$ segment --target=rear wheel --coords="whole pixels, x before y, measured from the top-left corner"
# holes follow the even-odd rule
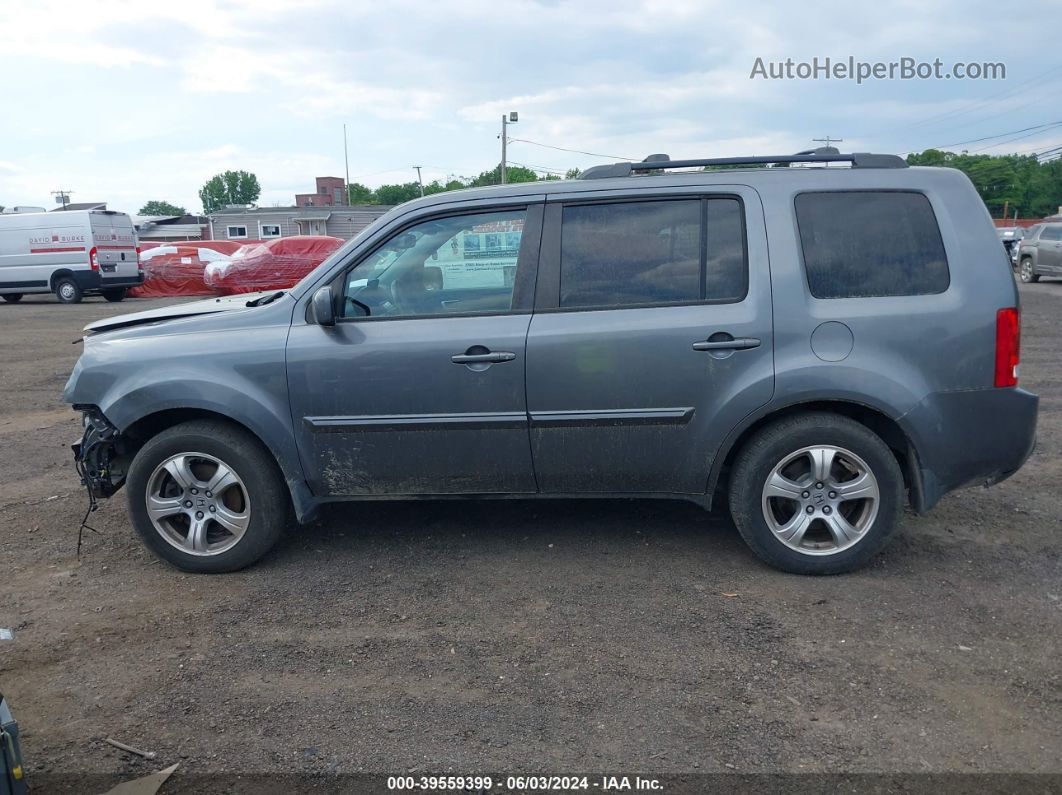
[[[119,302],[125,299],[127,295],[127,288],[118,288],[116,289],[107,289],[101,291],[102,296],[109,302]]]
[[[803,574],[833,574],[851,571],[864,565],[884,547],[901,519],[903,499],[903,477],[895,456],[878,436],[855,420],[829,413],[814,413],[782,419],[758,432],[739,453],[731,476],[730,507],[736,526],[751,549],[766,563],[781,570]]]
[[[9,293],[2,296],[4,301],[11,303],[15,303],[19,302],[23,298],[23,294],[15,293]]]
[[[147,545],[160,557],[178,568],[198,573],[232,572],[254,563],[272,547],[284,529],[288,513],[287,489],[275,462],[259,441],[242,429],[217,421],[191,421],[172,427],[152,438],[139,450],[130,467],[126,487],[132,521]]]
[[[1019,278],[1024,283],[1034,283],[1040,281],[1040,275],[1035,273],[1032,260],[1031,258],[1026,258],[1021,260],[1019,268]]]
[[[83,293],[81,289],[74,279],[70,277],[62,277],[54,284],[54,291],[59,301],[63,303],[80,303],[83,297]]]

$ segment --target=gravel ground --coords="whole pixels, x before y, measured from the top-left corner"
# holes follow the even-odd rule
[[[728,516],[681,503],[633,501],[355,503],[330,511],[314,526],[290,533],[273,554],[251,570],[223,577],[186,575],[156,561],[133,536],[121,498],[103,504],[78,562],[74,546],[86,500],[74,477],[69,448],[80,428],[59,394],[80,347],[70,344],[90,320],[160,304],[151,300],[62,306],[46,296],[0,307],[0,627],[14,628],[15,641],[0,641],[0,685],[22,726],[29,781],[47,782],[44,790],[100,791],[104,780],[135,777],[176,762],[182,765],[163,792],[239,789],[231,774],[301,774],[320,785],[335,773],[711,773],[1062,773],[1062,568],[1060,564],[1062,405],[1062,281],[1024,287],[1023,385],[1041,394],[1040,445],[1028,465],[1004,485],[950,495],[927,517],[908,516],[893,545],[862,573],[830,578],[801,578],[766,569],[745,549]],[[154,762],[124,753],[102,742],[108,736],[158,753]],[[64,784],[57,774],[99,775]]]

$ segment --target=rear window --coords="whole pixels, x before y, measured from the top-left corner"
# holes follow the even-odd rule
[[[942,239],[931,205],[923,194],[911,192],[844,191],[800,194],[795,199],[796,214],[808,283],[812,294],[818,298],[904,296],[942,293],[949,287],[950,277]]]
[[[614,307],[710,301],[739,301],[745,296],[747,280],[744,233],[741,203],[735,198],[639,201],[566,206],[562,218],[560,307]]]

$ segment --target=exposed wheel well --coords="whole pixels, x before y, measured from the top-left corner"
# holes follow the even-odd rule
[[[796,404],[774,411],[755,421],[738,436],[727,451],[721,465],[713,468],[712,479],[709,483],[709,494],[725,493],[731,468],[735,459],[748,440],[761,428],[784,417],[813,412],[828,412],[838,414],[859,422],[880,437],[894,454],[904,476],[905,487],[914,490],[918,488],[913,472],[911,456],[914,447],[907,435],[896,422],[882,413],[866,405],[844,401],[823,400]],[[919,499],[912,493],[912,503]]]
[[[187,408],[178,408],[160,411],[143,417],[132,424],[124,431],[124,435],[135,443],[136,450],[145,442],[159,433],[178,424],[192,420],[209,420],[221,422],[240,428],[256,439],[268,450],[268,446],[247,426],[225,415],[205,409]]]

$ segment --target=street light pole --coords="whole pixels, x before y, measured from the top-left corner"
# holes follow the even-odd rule
[[[514,111],[502,115],[501,150],[500,179],[501,184],[507,184],[507,123],[516,123],[518,120],[518,113]]]
[[[420,195],[422,198],[424,195],[424,190],[423,183],[421,175],[421,165],[416,165],[412,167],[415,168],[417,172]]]

